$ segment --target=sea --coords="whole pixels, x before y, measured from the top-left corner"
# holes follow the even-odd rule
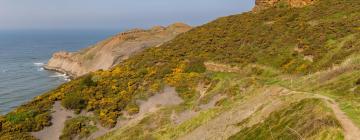
[[[117,32],[104,30],[92,30],[94,31],[86,30],[47,30],[45,31],[31,30],[21,31],[18,30],[14,31],[0,31],[0,116],[7,113],[18,106],[27,102],[34,98],[34,97],[42,94],[70,80],[66,75],[60,73],[44,70],[42,67],[51,57],[54,52],[61,51],[76,51],[89,46],[110,36]]]

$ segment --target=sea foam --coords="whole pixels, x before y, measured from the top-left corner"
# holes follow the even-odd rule
[[[38,62],[34,63],[32,63],[36,66],[40,66],[38,67],[43,66],[44,66],[44,63]]]
[[[38,71],[44,71],[44,69],[45,68],[42,67],[38,68]]]
[[[65,80],[66,81],[71,81],[69,76],[68,75],[56,72],[55,73],[55,74],[48,77],[57,78],[61,78]]]

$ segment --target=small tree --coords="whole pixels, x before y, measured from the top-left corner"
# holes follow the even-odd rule
[[[96,83],[93,81],[92,76],[93,75],[87,75],[83,78],[82,83],[83,85],[88,87],[92,86],[96,86]]]
[[[204,64],[204,60],[200,58],[191,58],[188,63],[185,69],[185,72],[189,73],[190,72],[202,73],[206,71],[206,68]]]
[[[70,109],[76,109],[80,110],[86,107],[86,100],[82,97],[79,95],[75,93],[70,94],[66,95],[62,101],[62,104],[65,108]]]

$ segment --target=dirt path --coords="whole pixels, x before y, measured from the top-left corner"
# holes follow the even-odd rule
[[[335,100],[329,97],[322,95],[313,93],[303,92],[301,93],[309,95],[311,96],[308,98],[317,98],[321,99],[325,101],[328,107],[333,110],[335,116],[340,123],[342,127],[344,130],[345,139],[348,140],[359,140],[360,138],[360,130],[346,114],[341,110],[339,106]],[[285,89],[288,90],[290,89]],[[292,91],[295,92],[297,91]]]
[[[348,140],[356,140],[360,139],[360,130],[352,121],[339,107],[337,103],[332,99],[328,97],[321,95],[316,94],[315,96],[319,98],[324,99],[328,105],[333,111],[337,119],[338,120],[339,120],[344,130],[345,139]]]
[[[139,115],[143,115],[149,112],[155,112],[151,110],[153,110],[158,108],[161,106],[173,105],[177,105],[183,102],[184,101],[180,98],[175,90],[175,88],[169,87],[165,87],[163,92],[158,94],[156,94],[148,99],[147,101],[139,101],[140,106],[140,110]]]
[[[239,128],[236,124],[243,121],[251,116],[261,108],[266,106],[270,107],[268,108],[261,109],[268,112],[272,112],[278,108],[282,105],[279,95],[287,96],[287,91],[285,91],[281,88],[275,87],[274,88],[270,88],[262,92],[257,95],[244,99],[243,102],[240,102],[231,109],[231,110],[221,113],[221,115],[202,125],[185,135],[179,138],[179,140],[224,140],[238,132],[242,128]],[[255,120],[260,121],[261,119]]]
[[[65,109],[61,106],[60,102],[55,102],[52,111],[55,111],[51,114],[52,118],[52,121],[51,119],[52,125],[48,127],[47,127],[42,130],[38,132],[33,132],[32,135],[41,140],[58,140],[62,132],[63,127],[64,129],[64,124],[66,120],[70,117],[74,117],[74,113],[71,111]]]
[[[288,89],[281,87],[271,87],[262,94],[250,98],[240,105],[226,112],[209,122],[197,128],[184,136],[179,138],[181,140],[192,139],[203,140],[222,139],[226,139],[233,134],[242,129],[233,125],[246,119],[250,117],[249,124],[248,122],[247,127],[256,124],[260,122],[267,117],[270,113],[275,111],[285,105],[290,103],[286,103],[279,99],[278,97],[291,95],[291,98],[300,100],[302,98],[316,98],[323,99],[326,103],[333,111],[337,119],[341,124],[344,130],[345,140],[356,140],[360,139],[360,130],[345,113],[341,110],[336,102],[332,99],[328,97],[321,95],[311,93],[292,91]],[[263,105],[263,108],[256,113],[256,110]]]

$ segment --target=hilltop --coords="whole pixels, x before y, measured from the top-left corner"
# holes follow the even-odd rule
[[[173,39],[157,47],[151,47],[131,56],[109,70],[95,71],[78,78],[40,96],[0,118],[2,139],[33,139],[34,135],[29,133],[48,129],[54,116],[52,110],[60,105],[60,107],[75,114],[72,118],[67,118],[60,139],[92,138],[97,133],[108,131],[96,139],[157,139],[161,140],[176,139],[269,139],[346,139],[351,140],[359,138],[360,114],[360,37],[360,0],[319,0],[299,7],[280,2],[256,12],[249,12],[220,18],[179,35]]]
[[[262,10],[264,10],[271,7],[278,6],[288,6],[298,8],[300,8],[314,3],[318,0],[256,0],[255,3],[255,7],[253,9],[254,12],[258,12]]]
[[[179,34],[183,33],[191,29],[191,26],[181,23],[177,23],[167,26],[169,27],[156,26],[148,30],[140,29],[133,29],[119,34],[104,40],[94,45],[79,51],[80,52],[65,52],[63,51],[54,53],[52,57],[49,61],[44,67],[49,70],[57,71],[68,74],[72,77],[78,77],[91,72],[102,69],[103,70],[107,70],[112,67],[118,64],[132,55],[145,49],[151,47],[159,46],[159,45],[172,39]]]

